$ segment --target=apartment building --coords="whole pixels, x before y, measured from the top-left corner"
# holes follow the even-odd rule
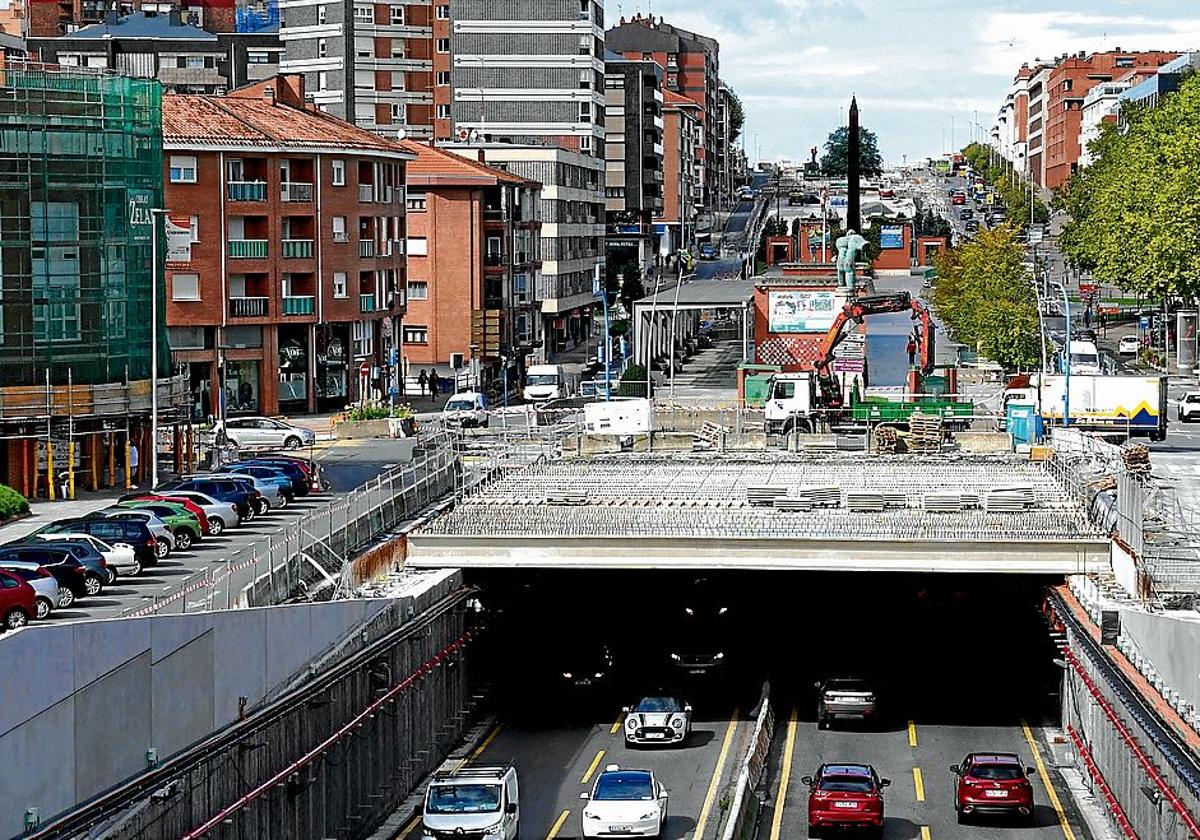
[[[384,395],[396,381],[386,362],[402,340],[401,321],[405,308],[405,166],[415,156],[392,142],[306,106],[303,77],[281,76],[223,96],[166,95],[163,104],[165,203],[175,221],[191,226],[191,262],[166,265],[166,319],[176,362],[187,367],[197,415],[337,410],[366,396]]]
[[[505,369],[514,394],[522,381],[527,362],[541,338],[541,316],[536,294],[541,272],[540,183],[425,144],[405,141],[400,145],[415,158],[407,164],[407,205],[408,303],[403,331],[405,367],[410,378],[431,367],[450,377],[468,369],[472,386],[482,389],[501,378]]]
[[[1182,55],[1158,68],[1154,74],[1142,78],[1125,91],[1120,94],[1121,103],[1128,102],[1155,108],[1162,96],[1177,91],[1184,76],[1200,69],[1200,52],[1189,52]]]
[[[722,145],[725,141],[717,127],[721,121],[719,65],[719,44],[715,39],[682,29],[653,16],[639,15],[628,19],[622,18],[618,25],[608,30],[605,37],[608,49],[631,58],[655,61],[665,71],[664,90],[689,99],[698,106],[703,117],[700,121],[702,133],[696,146],[694,174],[701,189],[700,204],[707,207],[719,200],[724,176],[720,168],[727,152]]]
[[[547,145],[524,145],[494,141],[489,143],[451,143],[444,146],[447,150],[542,185],[540,198],[541,244],[542,268],[536,291],[541,313],[543,345],[535,354],[534,361],[543,361],[546,356],[578,345],[590,336],[594,312],[593,281],[605,268],[605,207],[602,183],[604,160],[593,155]]]
[[[661,216],[655,219],[655,229],[660,238],[660,254],[671,254],[691,243],[694,238],[697,217],[703,204],[702,170],[696,167],[696,154],[702,141],[704,114],[699,105],[692,100],[668,90],[664,94],[664,154],[663,158],[664,180],[663,208]]]
[[[1048,111],[1047,85],[1052,67],[1040,66],[1030,76],[1026,84],[1028,122],[1026,148],[1026,174],[1039,186],[1045,186],[1045,124]]]
[[[1089,146],[1099,136],[1102,125],[1107,122],[1115,122],[1118,118],[1121,101],[1121,94],[1130,88],[1135,82],[1136,77],[1131,75],[1109,82],[1100,83],[1091,88],[1084,97],[1081,110],[1079,137],[1080,153],[1078,163],[1079,167],[1085,167],[1091,164],[1093,159]]]
[[[240,4],[232,0],[20,0],[24,13],[25,36],[29,38],[53,38],[63,36],[90,25],[104,23],[110,13],[123,17],[144,11],[151,14],[166,15],[172,11],[178,12],[185,23],[212,33],[243,33],[272,31],[278,23],[277,12],[272,10],[274,0]]]
[[[280,36],[285,50],[280,72],[303,74],[306,89],[319,110],[387,137],[432,138],[433,110],[433,3],[429,0],[398,0],[394,2],[326,2],[318,0],[279,0],[281,21]]]
[[[608,263],[634,263],[645,268],[658,252],[658,238],[653,222],[663,214],[664,161],[663,72],[655,62],[627,59],[609,52],[605,77],[605,198],[607,233],[606,249]]]

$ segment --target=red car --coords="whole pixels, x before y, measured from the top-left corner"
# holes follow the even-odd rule
[[[197,518],[203,535],[209,535],[211,531],[207,516],[202,507],[191,500],[184,497],[173,496],[168,494],[144,493],[142,494],[129,494],[121,497],[119,501],[142,501],[147,502],[164,501],[183,506],[187,511]]]
[[[891,784],[889,779],[880,779],[873,766],[862,764],[822,764],[814,776],[806,776],[802,780],[810,789],[808,804],[809,836],[818,836],[827,829],[860,828],[868,830],[875,837],[883,837],[884,807],[882,789]]]
[[[1029,777],[1035,772],[1033,768],[1022,766],[1018,755],[1010,753],[970,753],[960,765],[951,766],[951,771],[957,778],[955,786],[955,807],[960,825],[976,814],[994,814],[1016,816],[1031,823],[1034,813],[1033,793]]]
[[[951,201],[953,205],[966,205],[966,195],[963,193],[955,193],[952,197]]]
[[[14,630],[24,626],[37,615],[36,594],[32,586],[25,580],[9,571],[0,571],[0,617],[4,629]]]

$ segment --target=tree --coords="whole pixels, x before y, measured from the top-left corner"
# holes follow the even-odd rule
[[[848,173],[849,128],[843,126],[832,132],[825,143],[825,153],[821,159],[821,169],[826,176],[846,177]],[[868,177],[874,177],[883,173],[882,158],[878,150],[876,135],[866,128],[860,128],[859,142],[861,175]]]
[[[745,120],[744,108],[737,94],[730,87],[729,92],[729,113],[728,117],[729,121],[729,133],[728,142],[730,146],[734,145],[741,135],[744,126]]]

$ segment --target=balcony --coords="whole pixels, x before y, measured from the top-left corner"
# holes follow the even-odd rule
[[[230,240],[227,244],[227,253],[229,258],[261,259],[268,257],[268,240],[247,239],[245,240]]]
[[[283,182],[281,185],[281,201],[294,203],[297,202],[304,202],[309,203],[313,201],[313,183],[291,182]]]
[[[359,200],[361,202],[370,202],[374,201],[374,186],[371,184],[359,184],[358,188]]]
[[[360,240],[358,249],[360,258],[371,258],[375,256],[375,242],[372,240]]]
[[[227,186],[227,200],[231,201],[254,202],[265,202],[267,185],[265,181],[228,181]]]
[[[502,208],[485,208],[483,212],[483,217],[486,222],[501,222],[506,221],[506,211]]]
[[[313,240],[309,239],[284,239],[282,242],[282,256],[286,259],[312,259],[314,250]]]
[[[369,313],[375,311],[375,294],[360,294],[360,312],[365,313]]]
[[[284,316],[309,316],[315,313],[315,296],[283,296],[283,306],[282,311]]]
[[[239,318],[247,318],[266,317],[268,312],[268,297],[230,297],[229,302],[229,311],[230,317]]]
[[[503,265],[504,259],[504,255],[501,253],[487,253],[485,256],[485,266],[492,267],[498,267]]]

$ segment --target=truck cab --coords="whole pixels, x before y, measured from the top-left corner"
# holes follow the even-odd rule
[[[764,408],[766,430],[767,434],[788,434],[795,430],[810,432],[813,427],[814,411],[817,401],[814,377],[810,372],[783,373],[773,377],[768,387]]]
[[[426,791],[422,807],[422,833],[425,840],[462,840],[467,837],[479,840],[515,840],[519,835],[520,803],[516,768],[511,763],[500,765],[465,765],[460,761],[451,761],[435,774]]]
[[[537,403],[569,396],[568,391],[567,379],[564,369],[561,365],[533,365],[527,370],[523,394],[524,399],[528,402]]]

